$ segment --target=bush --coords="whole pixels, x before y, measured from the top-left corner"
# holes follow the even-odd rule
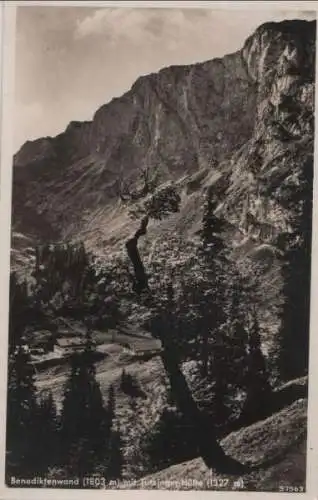
[[[140,397],[145,398],[146,396],[144,392],[141,388],[138,381],[135,377],[128,373],[127,373],[124,368],[121,375],[120,388],[126,395],[133,397]]]

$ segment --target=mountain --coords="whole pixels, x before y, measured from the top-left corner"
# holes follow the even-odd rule
[[[71,122],[65,132],[54,138],[46,138],[26,143],[14,157],[14,228],[30,231],[38,239],[72,237],[98,215],[101,222],[106,219],[100,215],[116,201],[115,182],[121,170],[125,179],[136,176],[137,171],[144,166],[158,167],[164,178],[171,177],[175,179],[203,168],[209,168],[230,156],[234,149],[243,144],[251,136],[255,111],[256,91],[254,82],[248,76],[241,52],[225,58],[191,66],[167,68],[155,74],[140,78],[127,94],[101,107],[95,114],[92,122],[84,123]],[[32,210],[31,225],[28,219]]]
[[[24,144],[14,157],[13,178],[12,243],[12,268],[25,274],[34,260],[34,245],[41,243],[84,240],[87,248],[103,258],[123,253],[123,243],[133,232],[130,213],[139,202],[121,202],[117,191],[121,184],[137,191],[140,186],[140,169],[158,173],[160,183],[174,182],[181,198],[180,211],[161,221],[150,220],[147,234],[140,244],[148,266],[161,259],[171,268],[190,257],[184,242],[194,240],[201,223],[204,194],[209,186],[218,201],[218,214],[229,224],[226,238],[231,244],[234,257],[239,260],[248,255],[254,264],[264,266],[267,273],[258,284],[263,321],[269,337],[275,336],[279,328],[279,309],[282,299],[282,284],[279,259],[283,251],[280,240],[283,235],[292,232],[297,209],[292,200],[304,197],[302,182],[306,164],[313,164],[314,118],[315,49],[316,22],[295,20],[261,25],[247,40],[241,50],[222,58],[188,66],[174,66],[138,79],[129,92],[98,109],[91,122],[71,122],[63,133],[53,138],[43,138]]]
[[[218,187],[222,210],[230,222],[241,228],[250,225],[262,241],[271,241],[273,234],[286,227],[287,218],[272,194],[282,191],[284,185],[295,181],[300,158],[312,151],[313,127],[315,38],[315,22],[297,21],[264,24],[247,40],[242,49],[223,58],[187,66],[174,66],[138,79],[129,92],[98,109],[91,122],[71,122],[64,132],[53,138],[49,137],[27,142],[14,156],[13,183],[13,209],[12,222],[13,232],[22,233],[36,242],[83,238],[94,245],[107,246],[109,235],[118,234],[126,224],[125,235],[129,226],[125,207],[119,205],[116,187],[119,176],[126,182],[136,180],[140,167],[158,168],[163,183],[166,179],[181,180],[199,172],[201,179],[189,194],[183,189],[186,184],[181,182],[182,199],[181,214],[193,212],[194,198],[201,197],[202,185],[220,174],[223,191]]]
[[[11,291],[11,341],[24,330],[33,346],[32,355],[37,367],[37,389],[50,389],[60,408],[70,351],[80,348],[79,339],[92,327],[99,353],[97,375],[104,399],[111,383],[117,389],[117,416],[126,430],[124,451],[129,478],[146,476],[148,481],[168,480],[190,474],[205,479],[210,473],[197,456],[199,447],[177,437],[178,461],[173,450],[156,449],[156,436],[169,438],[170,426],[175,430],[184,422],[175,410],[185,415],[193,396],[200,415],[212,411],[217,397],[216,371],[210,373],[212,386],[198,369],[203,363],[205,345],[211,366],[219,357],[226,388],[221,384],[219,399],[230,399],[230,416],[221,418],[218,430],[224,449],[243,463],[252,460],[253,472],[243,478],[249,489],[278,490],[278,473],[286,471],[286,480],[303,485],[305,464],[308,316],[314,134],[315,56],[316,22],[297,20],[263,24],[247,39],[242,49],[226,57],[188,66],[174,66],[138,79],[126,94],[101,107],[89,122],[71,122],[62,134],[25,143],[13,158],[12,269],[30,280],[21,283],[13,275]],[[208,259],[198,247],[207,192],[213,209],[208,213],[213,223],[205,225],[225,250]],[[140,385],[140,401],[133,404],[121,388],[122,370],[127,369]],[[136,261],[152,291],[145,298],[132,283],[129,265],[133,263],[137,280]],[[167,188],[179,207],[160,218],[148,210],[151,203],[165,206]],[[232,385],[230,362],[238,379],[247,372],[256,385],[238,382],[241,393],[226,392]],[[170,409],[171,401],[179,398],[178,389],[168,393],[176,379],[183,382],[185,403]],[[49,333],[55,342],[52,353],[45,340]],[[128,261],[127,239],[135,245]],[[152,299],[158,300],[158,311],[151,308]],[[181,343],[173,358],[173,342]],[[140,238],[131,238],[139,227]],[[225,316],[218,324],[218,311]],[[215,352],[209,345],[216,339]],[[264,395],[269,387],[270,401]],[[277,382],[286,382],[279,390]],[[191,358],[192,344],[196,354]]]

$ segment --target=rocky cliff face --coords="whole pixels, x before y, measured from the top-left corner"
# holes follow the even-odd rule
[[[223,58],[189,66],[175,66],[138,79],[129,92],[101,107],[95,114],[92,121],[83,123],[71,122],[65,132],[54,138],[45,138],[26,143],[14,157],[13,210],[13,231],[22,232],[38,242],[82,238],[106,246],[124,238],[131,229],[126,209],[117,202],[116,185],[119,176],[134,181],[141,167],[158,168],[163,182],[169,178],[179,182],[182,197],[181,212],[169,221],[171,231],[187,232],[201,217],[202,188],[213,184],[220,201],[219,211],[237,231],[240,242],[255,239],[261,244],[272,244],[280,233],[289,229],[292,217],[284,200],[288,199],[290,189],[297,187],[305,160],[313,156],[315,43],[315,22],[287,21],[262,25],[247,41],[241,50]]]
[[[286,22],[262,26],[246,43],[243,52],[250,77],[257,83],[258,91],[256,117],[253,133],[248,141],[232,158],[230,163],[228,188],[225,194],[224,211],[232,222],[237,225],[248,235],[251,231],[264,242],[271,242],[279,234],[288,230],[291,223],[291,214],[286,211],[288,198],[292,191],[296,189],[306,161],[313,160],[314,115],[315,23]]]

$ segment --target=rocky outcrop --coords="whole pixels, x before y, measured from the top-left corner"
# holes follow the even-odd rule
[[[305,161],[313,161],[314,117],[315,23],[288,21],[283,23],[264,25],[246,42],[243,52],[250,77],[257,83],[258,91],[256,120],[252,136],[249,140],[232,158],[228,169],[229,175],[227,188],[224,193],[225,202],[223,206],[223,212],[232,223],[239,227],[245,235],[253,236],[265,243],[273,242],[280,233],[289,231],[292,220],[285,203],[289,194],[299,186]]]

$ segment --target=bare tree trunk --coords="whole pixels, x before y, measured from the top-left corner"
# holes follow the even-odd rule
[[[245,466],[225,454],[222,448],[218,442],[214,428],[210,418],[199,409],[192,395],[184,375],[180,367],[179,356],[173,341],[172,328],[165,324],[159,325],[156,335],[161,340],[162,346],[162,361],[170,382],[171,390],[173,397],[178,408],[190,424],[196,434],[198,448],[198,452],[208,467],[229,474],[240,474],[248,469]],[[145,270],[137,247],[139,236],[146,234],[147,228],[148,218],[144,218],[140,228],[131,239],[127,240],[126,247],[127,251],[134,268],[135,276],[134,290],[140,294],[143,290],[148,289],[148,282]]]
[[[140,256],[138,248],[138,241],[139,237],[146,234],[147,230],[148,221],[148,217],[145,217],[141,222],[140,228],[137,231],[133,237],[126,242],[126,249],[129,257],[133,265],[134,270],[135,280],[133,284],[133,289],[136,293],[140,294],[143,290],[148,289],[148,278],[146,274],[145,269]]]

